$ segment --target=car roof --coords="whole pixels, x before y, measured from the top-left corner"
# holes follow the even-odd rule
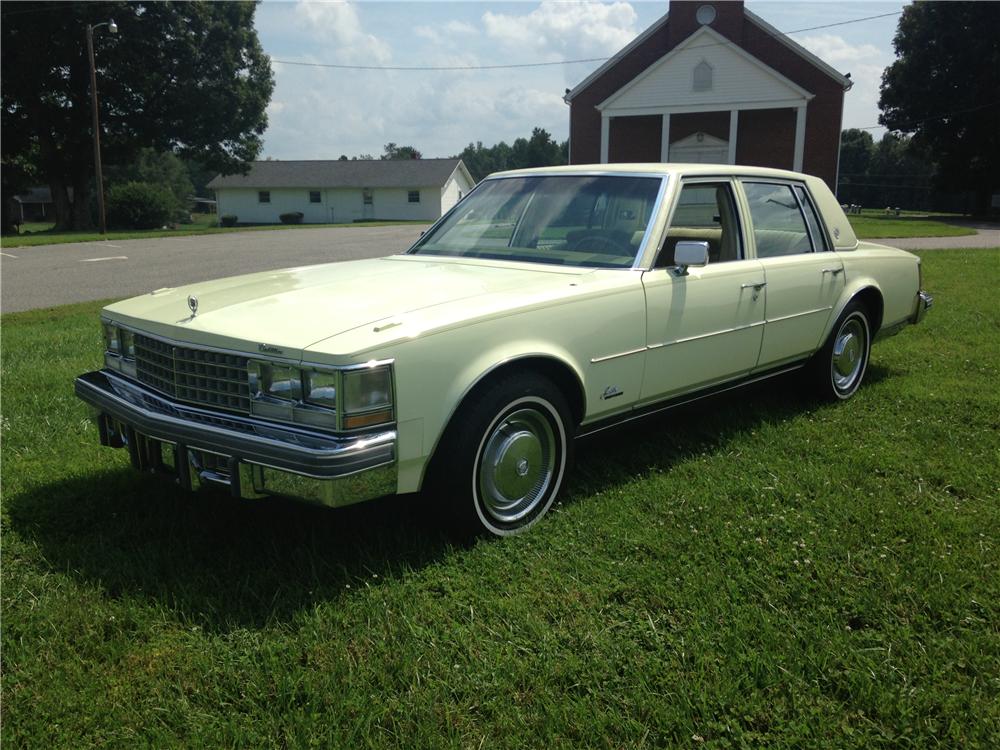
[[[661,175],[672,174],[687,176],[695,175],[714,176],[712,175],[767,177],[803,180],[806,176],[800,173],[779,169],[728,164],[682,163],[615,163],[613,164],[587,164],[502,171],[494,173],[490,177],[525,175],[552,174],[592,174],[596,172],[611,174],[637,174],[645,173]]]

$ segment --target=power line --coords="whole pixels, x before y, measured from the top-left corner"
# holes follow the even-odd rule
[[[607,62],[611,57],[599,57],[557,61],[484,65],[418,66],[386,66],[319,63],[271,59],[273,63],[294,66],[349,70],[374,71],[433,72],[534,68],[585,63]],[[835,27],[899,15],[901,11],[886,13],[788,31],[779,33],[787,35]],[[686,48],[687,51],[705,48],[722,46],[725,42],[713,42],[708,44],[698,45]],[[776,36],[766,31],[771,36]]]
[[[917,126],[924,123],[957,115],[986,109],[1000,105],[999,101],[942,114],[932,116],[913,122],[906,127],[890,129],[901,132],[911,132]],[[867,130],[883,128],[890,130],[883,125],[871,125],[862,127],[850,128],[856,130]]]

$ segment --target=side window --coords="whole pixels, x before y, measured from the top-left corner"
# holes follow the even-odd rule
[[[309,203],[321,203],[321,191],[309,191]]]
[[[674,265],[674,253],[677,243],[683,241],[704,241],[709,243],[709,264],[738,260],[743,257],[738,218],[731,186],[725,182],[699,182],[683,184],[671,223],[655,265],[660,268]]]
[[[809,231],[798,201],[790,185],[783,184],[744,182],[743,185],[748,201],[758,257],[764,258],[813,252]]]
[[[270,191],[258,191],[258,203],[270,203]]]
[[[825,251],[829,249],[815,208],[805,188],[799,185],[795,185],[794,189],[799,201],[805,215],[814,250],[818,252]]]

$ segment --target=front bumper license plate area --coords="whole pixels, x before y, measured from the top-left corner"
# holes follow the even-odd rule
[[[158,475],[189,491],[211,488],[224,491],[237,499],[259,499],[269,497],[284,497],[329,507],[340,507],[391,494],[396,491],[396,476],[393,466],[384,466],[337,478],[315,478],[253,463],[205,449],[150,437],[107,414],[98,414],[97,419],[102,445],[127,449],[132,467],[139,471]]]

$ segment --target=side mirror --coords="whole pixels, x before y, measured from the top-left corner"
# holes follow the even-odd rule
[[[681,241],[676,244],[674,252],[674,273],[679,276],[686,275],[688,266],[701,267],[707,266],[709,259],[709,243],[705,241]]]

